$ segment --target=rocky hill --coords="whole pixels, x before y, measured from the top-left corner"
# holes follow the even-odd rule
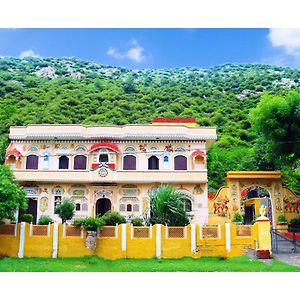
[[[105,66],[73,58],[28,58],[22,59],[7,57],[0,57],[0,134],[4,135],[0,149],[3,158],[6,136],[10,126],[37,123],[62,123],[107,124],[150,123],[153,116],[169,117],[182,116],[195,116],[199,125],[206,126],[216,126],[219,140],[214,146],[209,156],[210,184],[212,190],[221,185],[226,171],[240,169],[258,169],[253,146],[256,142],[256,137],[252,130],[248,117],[250,108],[255,107],[263,93],[285,93],[289,90],[299,88],[300,70],[268,65],[230,64],[205,69],[193,68],[131,70],[112,66]]]

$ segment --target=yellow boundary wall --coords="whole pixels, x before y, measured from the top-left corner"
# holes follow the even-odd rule
[[[217,236],[211,237],[206,237],[202,234],[204,227],[197,225],[190,225],[183,227],[184,233],[184,237],[170,237],[168,234],[170,227],[161,225],[160,237],[157,238],[157,224],[149,227],[150,233],[148,237],[134,237],[133,232],[133,227],[128,224],[116,226],[117,232],[114,237],[98,237],[97,242],[96,255],[107,259],[130,258],[152,258],[157,257],[157,246],[160,250],[159,258],[173,258],[190,257],[197,258],[207,256],[226,257],[241,256],[249,249],[267,249],[271,250],[268,222],[261,225],[257,223],[251,226],[251,235],[241,236],[237,236],[237,225],[228,223],[219,225],[216,227]],[[45,236],[33,236],[30,231],[30,224],[23,223],[24,231],[23,253],[22,251],[21,224],[18,224],[16,235],[0,235],[0,255],[6,255],[12,257],[80,257],[92,254],[91,250],[86,247],[85,243],[87,234],[85,229],[80,236],[64,236],[64,229],[62,224],[55,224],[58,228],[57,245],[57,255],[54,254],[54,224],[49,225],[50,227],[49,235]],[[126,235],[122,233],[126,228]]]

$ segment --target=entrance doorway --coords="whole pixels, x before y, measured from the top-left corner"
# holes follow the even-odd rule
[[[28,201],[28,207],[26,211],[20,209],[19,211],[18,218],[18,222],[21,222],[22,220],[22,216],[25,214],[32,214],[33,218],[32,223],[35,224],[36,224],[37,220],[37,199],[33,198],[29,198]]]
[[[249,206],[245,206],[245,217],[244,221],[246,225],[252,225],[253,219],[254,221],[255,210],[255,206],[253,205]]]
[[[95,213],[97,217],[99,215],[101,216],[108,211],[112,210],[111,209],[111,203],[110,199],[106,198],[101,198],[97,200],[96,205],[96,209]]]

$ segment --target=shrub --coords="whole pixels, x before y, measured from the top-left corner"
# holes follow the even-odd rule
[[[55,213],[59,215],[59,216],[62,220],[62,223],[64,223],[68,220],[72,219],[72,218],[74,215],[75,210],[75,206],[74,202],[70,199],[65,199],[67,198],[63,199],[62,203],[57,205],[55,209]]]
[[[100,230],[105,224],[103,218],[99,217],[88,217],[83,220],[83,224],[84,228],[88,231],[97,231],[98,227]]]
[[[74,220],[72,225],[75,226],[82,226],[84,223],[85,218],[79,218]]]
[[[40,217],[38,221],[38,224],[41,225],[48,225],[50,222],[52,225],[53,221],[52,218],[47,215],[44,215]]]
[[[290,225],[291,229],[300,229],[300,218],[293,218],[292,220],[291,218]]]
[[[278,222],[279,224],[283,224],[287,223],[287,220],[284,215],[282,215],[282,214],[278,216]]]
[[[106,212],[102,217],[105,223],[105,225],[114,225],[124,223],[126,223],[126,218],[123,216],[118,212],[112,212],[108,211],[110,212]]]
[[[141,218],[133,218],[131,221],[133,226],[143,226],[143,219]]]
[[[184,208],[186,201],[192,201],[191,197],[184,193],[178,190],[174,187],[169,185],[164,185],[150,192],[150,224],[166,224],[170,226],[184,226],[190,223],[188,216]]]
[[[33,219],[33,215],[31,214],[23,214],[22,218],[21,216],[21,221],[29,223],[31,223]]]
[[[243,214],[241,214],[238,212],[234,214],[234,217],[232,221],[234,223],[243,223],[244,219],[242,215]]]

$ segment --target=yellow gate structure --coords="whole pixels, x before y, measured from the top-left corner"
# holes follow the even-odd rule
[[[281,172],[277,171],[228,171],[226,179],[226,187],[221,187],[213,198],[209,200],[209,214],[208,223],[213,224],[229,222],[233,219],[234,213],[239,212],[245,215],[246,219],[250,222],[255,220],[255,217],[259,215],[259,208],[263,205],[267,206],[267,214],[273,226],[278,226],[278,215],[284,215],[288,221],[296,217],[300,217],[300,209],[299,196],[287,187],[283,186]],[[251,221],[249,214],[254,216]]]

